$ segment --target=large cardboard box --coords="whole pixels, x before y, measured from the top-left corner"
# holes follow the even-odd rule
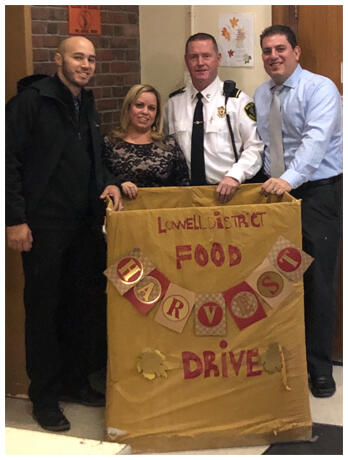
[[[266,198],[259,194],[260,185],[242,185],[234,198],[223,206],[216,201],[215,187],[175,187],[140,189],[136,201],[125,200],[125,210],[121,212],[108,210],[106,224],[108,247],[108,267],[105,273],[108,278],[108,360],[106,421],[107,439],[130,445],[134,452],[148,452],[258,445],[310,439],[312,426],[310,414],[304,337],[303,285],[302,276],[312,259],[301,251],[301,224],[300,203],[287,193],[281,198]]]

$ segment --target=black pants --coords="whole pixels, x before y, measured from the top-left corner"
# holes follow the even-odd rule
[[[34,403],[43,404],[57,401],[60,393],[66,390],[80,387],[87,382],[88,374],[106,365],[106,297],[105,290],[106,282],[103,272],[106,262],[106,245],[101,229],[86,227],[74,231],[48,230],[33,230],[33,246],[30,252],[22,253],[23,264],[25,279],[24,300],[26,315],[25,329],[26,333],[26,356],[27,372],[30,379],[29,396]]]
[[[322,185],[305,184],[291,192],[294,197],[302,200],[302,219],[303,249],[315,259],[304,275],[304,292],[307,360],[308,370],[312,376],[331,375],[332,371],[332,347],[335,330],[336,306],[336,293],[338,269],[338,264],[342,234],[342,178],[337,183]]]

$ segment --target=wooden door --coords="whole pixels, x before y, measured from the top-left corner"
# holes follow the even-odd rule
[[[343,93],[342,74],[343,48],[343,7],[339,5],[296,5],[292,6],[272,6],[272,23],[289,25],[293,29],[297,36],[298,42],[301,47],[302,51],[300,62],[303,68],[313,72],[327,76],[336,84],[341,94]]]
[[[6,247],[5,258],[5,273],[6,281],[5,288],[6,292],[5,321],[5,393],[12,395],[22,395],[27,393],[28,383],[28,378],[26,374],[25,357],[25,339],[24,328],[25,318],[23,300],[23,291],[24,281],[21,258],[19,253]],[[6,59],[5,63],[6,69],[6,101],[16,94],[16,84],[19,79],[31,74],[33,70],[31,40],[31,17],[30,6],[7,6],[5,10],[6,24],[5,28],[6,46]]]
[[[272,23],[288,25],[293,29],[297,36],[298,42],[302,50],[300,61],[302,67],[310,71],[329,77],[336,84],[342,96],[343,92],[342,72],[343,50],[343,7],[339,5],[294,5],[290,6],[272,6]],[[337,289],[336,316],[336,333],[334,342],[333,361],[343,362],[343,284],[342,273],[343,258],[341,249],[339,276]]]

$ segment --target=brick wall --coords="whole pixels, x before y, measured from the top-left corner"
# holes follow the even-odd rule
[[[138,6],[128,5],[130,6],[101,6],[101,35],[86,36],[95,44],[97,57],[96,73],[88,86],[93,90],[96,101],[96,106],[101,118],[102,132],[107,133],[118,124],[122,101],[129,88],[133,85],[140,82],[139,31],[139,17]],[[32,40],[34,73],[55,74],[54,58],[57,47],[61,40],[68,36],[68,6],[31,6],[32,18]]]

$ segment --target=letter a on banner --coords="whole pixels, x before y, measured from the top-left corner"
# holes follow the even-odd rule
[[[193,292],[171,283],[164,298],[163,299],[158,309],[154,320],[160,324],[177,332],[182,332],[183,329],[189,317],[194,305],[195,299],[195,293]]]
[[[138,283],[123,295],[125,296],[141,314],[146,315],[166,293],[170,282],[162,273],[155,269],[138,282]]]
[[[227,290],[222,293],[225,299],[226,305],[235,321],[239,329],[243,329],[267,316],[259,299],[255,291],[245,281]]]

